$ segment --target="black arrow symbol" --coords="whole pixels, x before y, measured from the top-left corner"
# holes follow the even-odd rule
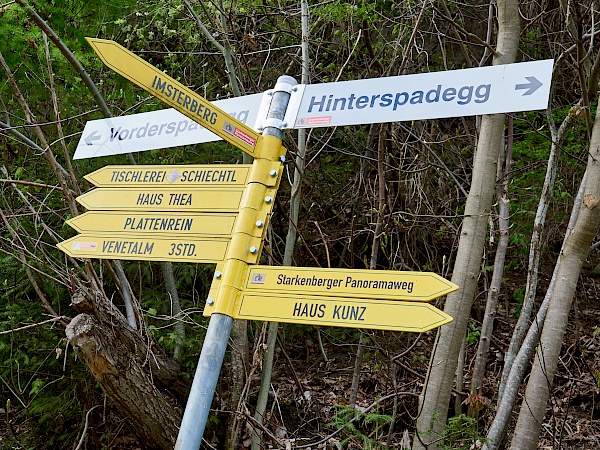
[[[537,89],[543,85],[538,79],[532,76],[528,76],[530,77],[524,77],[530,82],[528,83],[518,84],[515,86],[515,90],[522,90],[527,89],[527,91],[523,93],[523,96],[533,94]]]
[[[91,145],[93,145],[93,142],[100,139],[102,137],[96,132],[98,131],[93,131],[91,134],[84,138],[85,141],[88,146]]]

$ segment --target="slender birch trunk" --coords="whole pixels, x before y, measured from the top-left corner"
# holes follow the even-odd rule
[[[556,176],[557,164],[561,148],[561,143],[573,119],[573,115],[567,115],[558,132],[554,131],[555,126],[552,122],[550,126],[553,131],[553,138],[543,187],[534,221],[529,253],[529,260],[525,295],[522,309],[506,355],[499,391],[499,399],[503,394],[507,377],[515,358],[522,344],[533,309],[537,286],[539,265],[543,231]],[[549,116],[549,121],[553,119]]]
[[[510,172],[512,160],[512,122],[509,117],[509,133],[507,144],[506,157],[502,151],[503,164],[498,177],[500,181],[497,194],[499,214],[498,220],[499,236],[494,263],[494,268],[487,298],[484,319],[471,381],[470,394],[481,394],[482,387],[496,313],[497,302],[499,297],[504,269],[505,258],[509,241],[509,227],[510,201],[508,193],[510,181]],[[477,410],[484,406],[478,402],[482,399],[475,397],[469,404],[471,410]]]
[[[506,429],[509,420],[515,408],[514,407],[522,380],[538,342],[548,309],[550,299],[557,281],[558,269],[560,265],[561,256],[560,253],[547,291],[543,301],[515,359],[507,378],[504,395],[499,399],[496,414],[490,427],[482,450],[498,450]],[[583,198],[583,193],[585,185],[586,174],[584,174],[567,227],[566,236],[570,235],[577,221]],[[563,249],[565,244],[563,241]]]
[[[298,132],[298,152],[295,161],[295,167],[290,199],[290,221],[286,238],[286,243],[284,252],[283,265],[288,266],[292,265],[293,254],[296,241],[299,212],[301,200],[301,188],[304,170],[306,150],[306,130],[301,128]],[[272,371],[275,347],[279,323],[270,321],[269,325],[266,344],[267,348],[263,360],[263,373],[261,379],[261,384],[254,417],[257,423],[262,424],[267,403]],[[307,0],[301,0],[301,29],[302,41],[301,45],[302,55],[302,66],[301,84],[309,84],[309,57],[308,50],[309,28],[309,9]],[[252,450],[260,450],[261,438],[261,432],[255,430],[252,437]]]
[[[587,176],[583,200],[578,219],[572,232],[565,240],[565,244],[558,268],[557,281],[550,299],[548,311],[535,359],[510,449],[519,450],[532,450],[536,449],[554,376],[556,369],[572,303],[583,263],[587,257],[593,240],[600,224],[600,140],[600,114],[596,114],[591,137],[587,168]]]
[[[430,359],[428,375],[421,399],[419,417],[417,421],[417,431],[413,445],[413,449],[436,448],[435,442],[443,431],[447,416],[453,382],[461,343],[466,331],[470,311],[476,292],[488,221],[495,189],[496,168],[504,127],[504,114],[482,116],[481,129],[474,161],[471,187],[466,203],[465,212],[452,282],[460,286],[459,291],[448,295],[444,311],[454,318],[453,322],[442,327],[438,332],[438,337]],[[497,2],[499,28],[496,53],[493,60],[494,65],[511,63],[515,61],[518,46],[520,29],[519,2],[515,0],[504,0]]]

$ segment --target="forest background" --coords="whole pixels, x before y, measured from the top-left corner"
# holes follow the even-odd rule
[[[310,1],[302,6],[300,1],[36,1],[0,2],[0,149],[2,153],[0,191],[0,448],[169,448],[173,446],[207,324],[201,314],[215,268],[209,265],[82,261],[65,257],[54,245],[76,234],[64,221],[84,211],[73,198],[91,188],[82,176],[108,164],[203,164],[243,162],[240,152],[225,142],[75,161],[71,158],[87,120],[162,109],[165,105],[103,66],[83,37],[113,39],[210,100],[261,92],[273,87],[279,75],[288,74],[303,82],[318,83],[449,70],[503,63],[499,37],[506,24],[517,30],[513,62],[555,59],[550,109],[494,117],[502,122],[491,181],[495,200],[481,207],[484,234],[481,249],[474,248],[473,294],[434,301],[442,309],[457,300],[464,311],[452,327],[458,363],[444,364],[446,375],[437,374],[432,351],[438,331],[416,334],[255,323],[236,323],[203,444],[207,448],[405,448],[429,444],[428,448],[598,448],[600,436],[598,396],[600,383],[598,272],[597,218],[576,257],[582,267],[562,278],[575,291],[570,323],[552,335],[558,346],[535,348],[546,310],[537,306],[554,290],[552,279],[559,255],[570,255],[565,237],[575,235],[578,210],[595,212],[594,197],[580,189],[583,174],[597,158],[594,130],[600,56],[597,32],[598,9],[594,2]],[[477,157],[488,153],[480,136],[488,118],[457,118],[285,132],[289,156],[268,232],[263,264],[429,271],[454,279],[461,270],[459,243],[465,233],[469,194],[476,191]],[[525,401],[519,412],[534,352],[549,389],[538,405]],[[437,405],[419,404],[434,387],[435,377],[449,379],[448,400],[440,393]],[[540,427],[526,445],[520,436],[532,428],[519,423],[529,413]],[[544,365],[554,354],[558,363],[553,370]],[[560,305],[569,312],[572,294]],[[521,370],[511,378],[504,368]]]

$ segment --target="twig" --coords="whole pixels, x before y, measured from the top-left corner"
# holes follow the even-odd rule
[[[284,355],[289,366],[295,381],[297,384],[301,393],[302,393],[304,389],[293,366],[292,362],[289,356],[285,350],[284,351],[284,346],[279,337],[278,335],[277,338],[277,342],[279,345],[281,350]]]
[[[338,82],[345,68],[349,62],[361,38],[362,33],[362,29],[359,29],[358,34],[358,36],[354,45],[352,49],[349,53],[348,57],[344,63],[343,64],[334,82]]]
[[[393,359],[394,364],[396,364],[401,367],[405,370],[414,375],[420,378],[420,379],[424,379],[425,377],[425,375],[423,375],[415,371],[409,367],[400,362],[401,361],[395,360]]]
[[[96,405],[89,409],[87,413],[86,412],[84,428],[82,432],[82,435],[79,442],[77,446],[74,450],[80,450],[81,447],[85,438],[88,426],[89,416],[92,411],[97,408],[101,406],[102,405]]]
[[[263,425],[254,419],[250,414],[248,410],[244,404],[244,411],[240,413],[255,427],[258,428],[263,432],[269,436],[279,445],[282,447],[285,447],[285,444],[283,443]]]
[[[45,188],[54,190],[62,192],[63,191],[62,187],[45,184],[21,180],[5,179],[0,179],[0,182],[5,183],[9,183],[20,184],[29,186]]]
[[[278,197],[276,197],[276,202],[279,207],[278,209],[285,219],[289,221],[289,223],[293,225],[301,240],[304,248],[306,249],[317,265],[318,267],[322,267],[321,266],[318,260],[306,243],[306,241],[298,228],[296,224],[291,221],[289,216],[284,210],[279,201]]]
[[[69,318],[65,316],[58,316],[39,323],[31,324],[17,328],[0,332],[0,335],[4,335],[37,327],[43,325],[47,323],[59,321],[63,319],[67,319],[68,320]]]
[[[331,268],[330,256],[328,247],[327,242],[317,221],[314,221],[314,223],[319,233],[319,234],[323,241],[325,248],[327,260],[327,268]]]
[[[9,408],[6,408],[6,425],[8,430],[14,441],[19,447],[20,448],[25,450],[26,448],[21,443],[19,439],[14,431],[12,426],[10,422],[9,413]]]
[[[498,56],[498,53],[494,47],[493,47],[487,42],[483,40],[477,35],[466,30],[462,27],[453,19],[447,16],[441,11],[437,8],[433,7],[436,11],[442,18],[450,23],[458,30],[463,33],[467,36],[472,39],[477,43],[483,46],[488,50],[495,56]]]
[[[422,335],[424,334],[418,334],[417,338],[415,340],[411,346],[402,353],[393,357],[392,360],[392,362],[394,362],[402,357],[411,351],[416,345],[419,341]]]

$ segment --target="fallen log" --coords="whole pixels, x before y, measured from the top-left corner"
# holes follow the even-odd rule
[[[101,322],[89,313],[82,313],[75,317],[66,328],[66,335],[82,360],[120,414],[128,421],[132,429],[144,443],[144,448],[153,450],[172,449],[175,444],[183,412],[182,407],[170,392],[157,386],[158,377],[161,367],[159,360],[155,359],[142,337],[129,327],[119,323]],[[163,378],[173,376],[172,371],[164,369]]]

